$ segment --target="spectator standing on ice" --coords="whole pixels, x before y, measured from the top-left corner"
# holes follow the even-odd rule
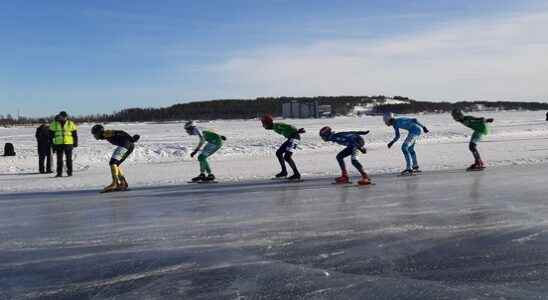
[[[116,191],[124,191],[128,189],[128,183],[120,166],[134,150],[134,145],[140,138],[139,134],[131,136],[124,131],[118,130],[105,130],[103,126],[99,124],[93,126],[91,131],[96,140],[106,140],[112,144],[117,146],[112,155],[109,163],[111,171],[112,183],[108,186],[104,188],[102,192],[104,193]]]
[[[198,159],[200,167],[200,173],[198,176],[191,179],[192,182],[211,182],[215,180],[215,176],[212,172],[207,159],[221,148],[223,143],[227,138],[209,130],[200,130],[196,125],[194,121],[188,121],[184,126],[186,132],[190,135],[199,137],[199,143],[195,149],[189,156],[194,157],[199,151],[200,153]]]
[[[484,164],[477,149],[477,144],[481,141],[484,136],[488,134],[489,130],[487,123],[491,123],[494,121],[491,117],[487,119],[474,117],[469,115],[466,117],[460,109],[454,109],[452,112],[452,116],[454,120],[473,130],[473,134],[469,143],[469,149],[472,153],[474,157],[475,162],[466,170],[471,171],[479,171],[485,168]]]
[[[404,118],[406,117],[395,118],[392,113],[384,113],[383,119],[386,125],[394,127],[395,135],[394,139],[386,145],[390,148],[400,139],[400,129],[406,130],[409,132],[407,137],[403,143],[401,148],[406,162],[406,169],[400,173],[403,175],[412,175],[420,172],[415,150],[415,143],[422,133],[421,128],[426,134],[430,131],[415,118]]]
[[[51,149],[52,145],[50,137],[50,133],[49,126],[44,119],[42,119],[39,121],[41,124],[36,130],[35,137],[37,141],[38,158],[39,170],[40,173],[52,173],[51,163],[52,155]]]
[[[78,142],[77,127],[75,123],[68,119],[68,115],[65,111],[61,111],[55,118],[54,122],[51,123],[50,128],[50,135],[53,145],[53,149],[56,154],[57,162],[57,173],[56,177],[62,177],[63,171],[63,155],[66,156],[67,174],[68,176],[72,176],[73,172],[73,163],[72,156],[74,148],[78,147]]]
[[[331,142],[346,146],[346,148],[339,152],[336,157],[340,167],[342,175],[334,180],[336,184],[343,184],[350,183],[350,181],[344,160],[346,157],[351,156],[352,165],[358,170],[362,177],[358,184],[363,185],[369,185],[371,182],[367,174],[364,170],[363,167],[357,158],[358,152],[366,153],[365,142],[361,135],[367,135],[369,131],[334,132],[330,127],[326,126],[321,128],[319,134],[322,139],[327,142]]]
[[[288,178],[290,180],[300,180],[301,176],[292,157],[294,152],[297,148],[300,138],[300,134],[304,133],[305,129],[298,129],[291,125],[279,122],[273,122],[273,119],[271,115],[264,115],[261,120],[263,128],[267,130],[272,130],[288,139],[278,148],[279,149],[275,152],[281,167],[281,172],[274,176],[277,178],[286,178],[288,174],[285,162],[287,162],[293,171],[293,175]]]

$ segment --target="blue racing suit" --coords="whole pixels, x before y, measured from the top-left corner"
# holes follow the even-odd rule
[[[395,131],[395,135],[394,139],[390,142],[390,146],[400,139],[400,129],[406,130],[409,132],[407,137],[402,145],[401,149],[404,155],[406,162],[406,170],[411,170],[413,166],[413,168],[418,168],[418,164],[415,149],[414,149],[416,141],[421,134],[424,127],[417,119],[413,118],[406,118],[403,117],[399,118],[395,118],[393,125]]]
[[[337,160],[343,174],[347,173],[345,164],[344,160],[347,156],[351,156],[351,161],[354,167],[363,175],[365,174],[363,167],[360,163],[357,158],[357,150],[365,151],[364,144],[365,144],[364,140],[360,135],[366,135],[369,131],[361,132],[363,131],[353,131],[349,132],[344,132],[334,133],[330,135],[327,141],[333,142],[347,147],[337,154]]]

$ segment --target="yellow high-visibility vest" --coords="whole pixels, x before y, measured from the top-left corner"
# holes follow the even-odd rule
[[[54,121],[50,126],[50,131],[52,131],[54,135],[53,140],[54,145],[74,145],[74,139],[72,133],[78,129],[73,121],[67,120],[63,127],[59,121]]]

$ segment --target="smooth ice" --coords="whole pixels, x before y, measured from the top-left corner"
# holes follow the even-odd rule
[[[375,187],[333,186],[328,178],[310,179],[300,183],[286,183],[270,180],[228,184],[192,185],[137,189],[127,192],[100,195],[95,191],[0,195],[0,299],[62,299],[77,298],[104,299],[440,299],[548,299],[547,165],[529,167],[500,167],[476,173],[460,171],[428,172],[416,177],[377,176]]]

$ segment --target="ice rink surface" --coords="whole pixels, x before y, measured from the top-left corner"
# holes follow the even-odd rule
[[[310,179],[300,183],[285,183],[269,180],[203,185],[190,185],[135,189],[128,192],[99,195],[96,191],[0,194],[0,299],[377,299],[548,299],[548,196],[548,165],[491,168],[483,172],[435,171],[412,177],[376,176],[377,185],[368,187],[348,187],[331,185],[329,178]]]

